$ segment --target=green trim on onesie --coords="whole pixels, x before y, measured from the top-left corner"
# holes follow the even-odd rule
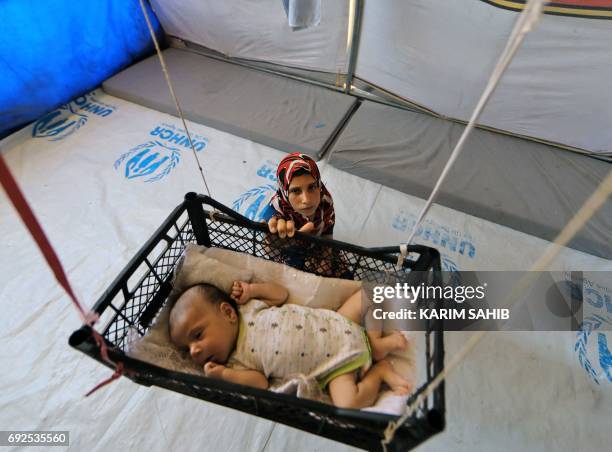
[[[370,342],[364,329],[361,329],[363,339],[367,347],[366,351],[352,361],[345,364],[319,379],[318,383],[321,389],[325,389],[329,382],[333,379],[339,376],[362,368],[369,367],[372,362],[372,354]],[[242,314],[238,313],[239,319],[239,330],[235,348],[236,350],[244,342],[246,333],[246,328]],[[350,320],[346,319],[348,323],[352,323]]]
[[[344,365],[325,376],[319,381],[319,385],[323,390],[331,380],[339,376],[361,368],[365,366],[369,366],[372,362],[371,346],[366,333],[364,329],[362,329],[362,334],[368,349],[354,360]]]

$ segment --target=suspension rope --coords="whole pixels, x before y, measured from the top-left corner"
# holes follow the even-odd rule
[[[400,251],[395,268],[401,269],[407,254],[407,245],[411,243],[422,221],[432,206],[441,186],[461,151],[467,138],[473,129],[476,122],[506,69],[512,60],[525,35],[538,23],[544,0],[530,0],[519,16],[512,31],[508,41],[499,59],[480,99],[469,121],[451,154],[428,199],[418,217],[405,244],[400,244]],[[391,421],[386,428],[384,438],[381,442],[383,450],[387,451],[387,446],[392,440],[396,431],[414,412],[418,407],[444,380],[447,374],[457,366],[486,334],[483,330],[472,335],[463,348],[453,356],[449,363],[443,369],[425,388],[411,404],[407,406],[402,416],[396,421]],[[523,286],[520,281],[518,286]],[[569,223],[564,230],[568,228]],[[515,293],[514,289],[511,294]]]
[[[598,210],[612,193],[612,169],[598,187],[584,203],[576,214],[566,225],[553,242],[512,289],[502,304],[513,309],[519,308],[525,303],[526,297],[517,302],[519,298],[533,283],[538,277],[538,272],[545,270],[554,260],[562,249]],[[415,412],[418,407],[446,378],[449,373],[468,355],[487,333],[487,331],[478,331],[471,336],[461,350],[456,353],[444,368],[424,389],[411,404],[407,406],[402,416],[395,421],[391,421],[388,425],[382,442],[383,450],[387,451],[385,446],[391,442],[396,430]]]
[[[158,56],[160,61],[165,78],[179,116],[187,135],[191,149],[200,173],[206,191],[209,197],[213,197],[212,196],[205,178],[202,166],[201,165],[196,151],[181,108],[173,87],[169,73],[157,39],[144,4],[144,0],[140,0],[140,6],[145,19]]]
[[[97,313],[85,310],[79,301],[68,279],[65,271],[58,256],[23,194],[4,159],[0,153],[0,182],[8,196],[41,252],[47,264],[52,271],[57,281],[68,295],[79,314],[83,323],[89,326],[93,337],[99,347],[101,358],[115,369],[112,379],[116,379],[124,373],[122,363],[116,363],[110,359],[105,341],[93,327],[99,318]],[[107,380],[94,388],[85,395],[88,396],[111,380]]]
[[[486,104],[490,98],[524,38],[538,22],[545,0],[529,0],[516,22],[505,48],[501,55],[482,95],[469,121],[451,154],[428,199],[421,211],[406,242],[407,245],[411,243],[423,219],[428,212],[437,196],[441,186],[463,148],[465,141],[472,131]],[[403,249],[399,254],[396,266],[399,271],[403,262],[406,257],[406,253]]]

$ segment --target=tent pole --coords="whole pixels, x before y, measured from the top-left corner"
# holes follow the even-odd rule
[[[348,37],[347,42],[348,63],[347,74],[344,89],[345,93],[350,94],[357,59],[360,35],[363,10],[363,0],[350,0],[350,12],[352,13],[349,17]]]

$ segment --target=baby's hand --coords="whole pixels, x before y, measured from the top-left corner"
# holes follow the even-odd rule
[[[208,361],[204,366],[204,370],[205,376],[212,378],[222,379],[222,373],[226,368],[224,365],[216,363],[212,361]]]
[[[250,300],[251,296],[250,284],[242,281],[234,281],[232,288],[231,297],[233,299],[237,302],[238,305],[242,305]]]

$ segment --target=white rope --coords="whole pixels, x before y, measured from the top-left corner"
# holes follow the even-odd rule
[[[504,50],[501,55],[484,91],[468,123],[455,147],[425,205],[422,209],[406,243],[407,245],[411,243],[422,221],[432,205],[438,194],[440,188],[450,170],[460,153],[467,138],[475,126],[476,122],[506,69],[510,63],[527,33],[535,26],[539,19],[545,0],[529,0],[529,1],[519,16]],[[399,270],[406,256],[403,252],[398,257],[396,268]]]
[[[545,270],[553,261],[562,249],[574,236],[603,204],[612,193],[612,169],[606,177],[559,234],[555,240],[532,266],[527,273],[512,289],[501,305],[508,306],[512,309],[516,309],[523,305],[527,298],[523,298],[520,302],[516,302],[519,298],[533,283],[539,276],[538,272]],[[456,353],[444,368],[424,389],[397,421],[388,424],[382,444],[386,452],[386,445],[392,440],[396,430],[415,412],[418,407],[442,382],[447,376],[469,353],[481,341],[488,331],[480,331],[473,334],[460,351]]]
[[[212,196],[207,183],[196,151],[181,108],[175,93],[165,61],[160,48],[147,12],[144,4],[144,0],[140,0],[140,6],[145,19],[158,56],[162,67],[163,72],[177,111],[187,135],[191,149],[204,184],[205,189],[209,197],[213,197]]]
[[[400,244],[400,251],[395,268],[401,269],[407,254],[407,245],[411,243],[423,219],[428,212],[437,196],[441,186],[460,153],[467,138],[473,129],[476,122],[506,69],[512,60],[523,39],[538,21],[544,4],[544,0],[530,0],[519,16],[513,29],[505,48],[500,57],[480,99],[466,127],[452,152],[427,201],[420,213],[405,244]],[[387,427],[384,438],[381,443],[384,451],[393,438],[396,430],[410,417],[421,403],[439,386],[446,376],[475,346],[486,333],[482,331],[472,335],[465,346],[455,355],[444,369],[438,374],[406,409],[403,415],[396,422],[390,421]]]

